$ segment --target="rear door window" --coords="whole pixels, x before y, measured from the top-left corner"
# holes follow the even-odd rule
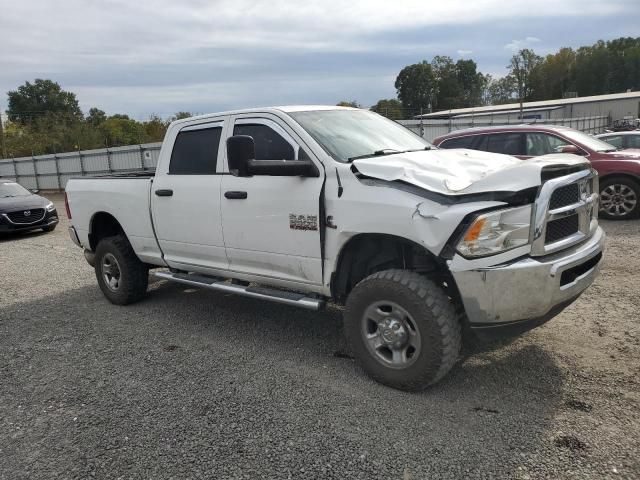
[[[614,135],[616,136],[610,136],[599,139],[619,149],[625,148],[623,146],[623,140],[622,136],[618,135]]]
[[[526,156],[537,156],[555,153],[560,153],[563,147],[569,144],[567,141],[553,135],[545,133],[526,133]]]
[[[464,136],[462,137],[456,137],[444,140],[438,147],[446,149],[461,148],[472,148],[471,146],[474,140],[474,136]]]
[[[222,130],[222,126],[212,126],[214,127],[199,128],[189,127],[179,132],[176,138],[171,156],[169,168],[169,174],[180,175],[212,175],[216,173],[217,158]]]
[[[629,148],[640,149],[640,134],[636,135],[627,135],[626,138],[627,141],[626,148]]]
[[[472,146],[472,148],[476,150],[487,151],[487,147],[488,135],[478,135],[480,136],[476,136]]]
[[[498,133],[489,135],[486,151],[511,155],[525,155],[524,148],[524,135],[521,133]]]

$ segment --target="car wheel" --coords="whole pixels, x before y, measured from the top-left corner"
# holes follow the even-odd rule
[[[618,220],[634,218],[638,217],[640,212],[640,186],[637,182],[625,177],[614,177],[603,180],[600,185],[600,209],[599,214],[601,218],[607,219]]]
[[[96,247],[95,262],[95,272],[99,286],[107,299],[111,302],[118,305],[125,305],[138,301],[144,297],[148,286],[148,267],[139,260],[127,239],[122,235],[103,238]]]
[[[414,272],[403,270],[386,270],[374,274],[359,282],[348,297],[344,317],[345,334],[354,354],[365,371],[373,378],[381,383],[401,390],[418,391],[436,383],[446,375],[458,360],[461,344],[461,325],[454,305],[442,289],[432,281]]]

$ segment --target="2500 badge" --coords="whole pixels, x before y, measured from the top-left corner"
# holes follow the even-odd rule
[[[295,230],[318,231],[318,219],[317,215],[291,214],[289,214],[289,219],[290,229]]]

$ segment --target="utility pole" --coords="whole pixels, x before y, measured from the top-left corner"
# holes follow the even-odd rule
[[[1,109],[0,112],[0,153],[2,156],[2,158],[7,158],[6,147],[4,135],[3,123]]]

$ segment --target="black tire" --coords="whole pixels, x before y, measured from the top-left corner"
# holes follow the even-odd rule
[[[600,207],[599,216],[604,219],[615,220],[623,220],[637,218],[640,216],[640,184],[632,179],[625,177],[610,177],[601,181],[600,186]]]
[[[49,226],[42,228],[43,231],[48,233],[54,231],[56,227],[56,225],[51,225],[53,226]]]
[[[122,235],[103,238],[97,246],[95,256],[95,272],[98,283],[104,295],[111,303],[119,305],[126,305],[140,300],[145,296],[148,284],[148,267],[138,259],[126,237]]]
[[[436,383],[448,373],[458,360],[461,346],[461,326],[455,306],[442,289],[432,281],[414,272],[403,270],[386,270],[371,275],[357,284],[348,297],[344,317],[345,334],[355,356],[367,374],[380,383],[402,390],[418,391]],[[384,341],[388,340],[388,324],[382,329],[380,323],[372,322],[376,331],[369,331],[372,320],[367,316],[371,308],[384,311],[385,302],[399,306],[399,310],[407,314],[406,328],[400,327],[401,332],[416,330],[419,338],[419,348],[414,348],[413,356],[409,358],[408,348],[402,355],[406,360],[405,366],[387,364],[396,349],[383,345],[377,351],[367,339],[378,336]],[[394,307],[386,307],[392,317]],[[401,345],[397,350],[407,349]],[[389,321],[386,316],[384,322]]]

